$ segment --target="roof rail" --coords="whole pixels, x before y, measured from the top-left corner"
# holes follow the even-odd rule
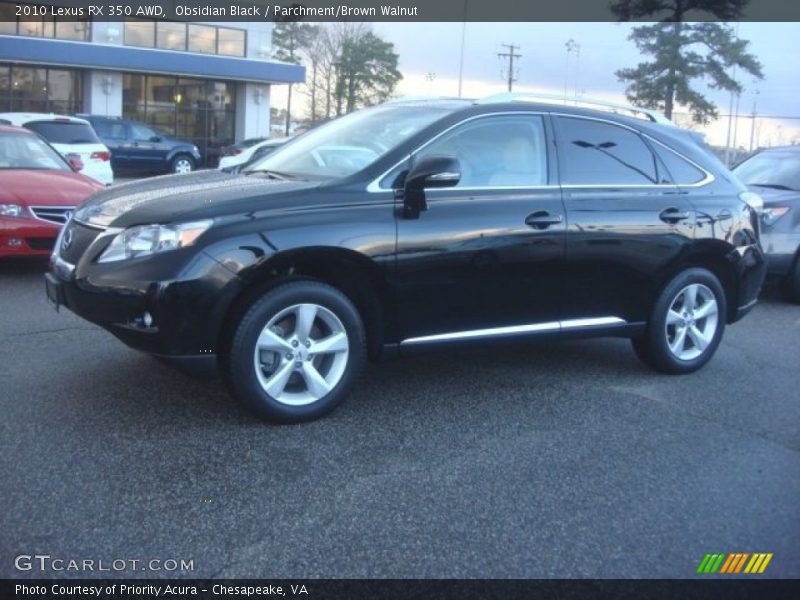
[[[579,97],[575,96],[569,97],[563,95],[531,92],[506,92],[489,96],[476,101],[479,104],[486,104],[507,102],[542,101],[549,104],[553,103],[564,104],[572,103],[577,106],[583,105],[606,108],[615,111],[625,111],[643,115],[651,121],[663,125],[676,126],[673,122],[655,110],[585,97]]]
[[[453,101],[465,101],[463,102],[471,101],[472,99],[454,96],[421,95],[415,95],[411,96],[403,96],[391,99],[385,102],[387,104],[415,103],[422,102]]]

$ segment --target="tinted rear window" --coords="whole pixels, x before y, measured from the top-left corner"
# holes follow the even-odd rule
[[[39,121],[27,123],[25,127],[39,134],[51,143],[62,144],[100,143],[99,139],[90,125],[81,123],[54,121]]]
[[[613,124],[580,118],[558,117],[561,140],[561,172],[562,182],[566,184],[591,185],[649,185],[658,183],[655,157],[639,135],[630,130]]]
[[[653,147],[655,151],[671,176],[675,184],[682,185],[688,185],[700,182],[706,177],[705,173],[675,153],[659,145],[654,143]]]

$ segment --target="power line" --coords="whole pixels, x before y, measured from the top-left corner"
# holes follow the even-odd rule
[[[500,53],[497,54],[498,58],[508,58],[509,62],[508,71],[508,92],[512,91],[513,84],[516,80],[514,77],[514,62],[515,58],[521,58],[523,55],[515,53],[515,49],[519,51],[520,47],[513,44],[501,44],[501,46],[508,49],[508,52]]]

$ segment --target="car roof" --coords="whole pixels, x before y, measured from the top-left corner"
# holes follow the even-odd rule
[[[7,121],[14,125],[22,126],[26,123],[48,121],[56,121],[78,123],[89,125],[89,122],[80,118],[52,113],[33,113],[11,112],[0,113],[0,119]]]

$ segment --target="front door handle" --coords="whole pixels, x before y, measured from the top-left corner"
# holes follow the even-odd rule
[[[666,223],[674,224],[680,221],[688,219],[690,217],[689,213],[683,210],[674,207],[670,207],[662,211],[659,215],[660,220]]]
[[[527,216],[525,223],[530,227],[541,230],[547,229],[549,226],[561,223],[563,220],[563,215],[554,215],[546,211],[537,211]]]

